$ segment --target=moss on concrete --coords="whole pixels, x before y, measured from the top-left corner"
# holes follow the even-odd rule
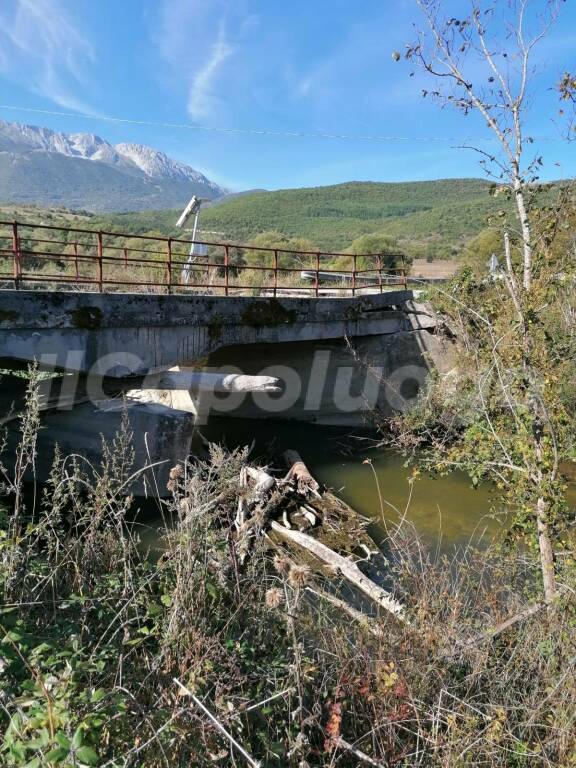
[[[290,324],[294,322],[296,317],[296,312],[293,310],[287,310],[276,298],[271,298],[264,301],[254,301],[247,305],[241,316],[241,322],[246,325],[253,327],[277,326],[284,324]]]
[[[222,333],[223,319],[221,315],[216,314],[212,316],[208,325],[208,336],[211,341],[219,341],[222,337]]]
[[[54,291],[49,294],[49,299],[53,306],[61,306],[66,298],[65,293]]]
[[[348,307],[344,313],[344,318],[351,321],[358,320],[362,316],[363,310],[362,306],[359,304],[355,304],[357,305],[352,305]]]
[[[75,328],[86,330],[94,330],[101,327],[103,316],[102,310],[98,307],[90,306],[89,306],[76,309],[71,312],[72,323]]]

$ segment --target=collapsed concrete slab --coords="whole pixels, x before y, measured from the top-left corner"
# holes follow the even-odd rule
[[[134,453],[132,469],[134,476],[125,491],[139,495],[165,495],[169,471],[176,464],[183,461],[189,456],[195,431],[195,418],[193,414],[156,403],[138,403],[125,398],[112,398],[94,402],[82,402],[67,410],[50,410],[42,413],[41,425],[37,437],[37,453],[34,471],[27,479],[45,482],[48,478],[57,445],[62,456],[72,456],[87,472],[100,471],[103,454],[103,443],[111,444],[125,425],[133,437],[131,442]],[[0,380],[0,399],[8,413],[13,402],[15,411],[22,408],[26,379],[4,376]],[[20,418],[15,412],[13,417],[5,424],[8,440],[2,460],[9,467],[20,437]]]

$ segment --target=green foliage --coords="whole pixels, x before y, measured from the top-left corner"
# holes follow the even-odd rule
[[[313,252],[319,249],[305,237],[290,237],[277,231],[267,231],[260,233],[251,239],[250,243],[255,249],[246,249],[246,263],[250,265],[274,266],[274,254],[259,250],[259,248],[274,249],[278,250],[278,266],[291,268],[306,267],[314,263]],[[308,255],[298,253],[302,251],[308,252]]]
[[[397,241],[399,249],[413,258],[458,259],[471,239],[512,211],[511,201],[492,194],[492,184],[480,179],[449,179],[427,182],[386,183],[356,182],[324,187],[248,193],[229,197],[204,207],[201,214],[201,233],[207,240],[246,243],[263,234],[268,238],[269,233],[293,241],[292,249],[301,237],[301,245],[332,252],[344,252],[361,236],[376,233]],[[1,218],[10,221],[15,217],[28,221],[85,226],[89,229],[144,234],[157,234],[179,238],[184,234],[174,226],[179,214],[178,209],[95,215],[82,212],[72,213],[66,210],[0,205]],[[555,194],[556,184],[535,191],[536,203],[548,201]]]
[[[397,254],[399,249],[397,240],[381,233],[371,233],[359,237],[354,240],[348,249],[350,253],[361,255],[378,253],[383,254]]]
[[[402,266],[403,261],[408,266],[410,259],[406,256],[404,257],[400,256],[401,250],[397,239],[391,237],[383,233],[375,232],[358,237],[352,243],[348,249],[349,253],[361,256],[365,255],[378,254],[382,256],[381,262],[383,269],[394,269]],[[369,259],[358,258],[357,263],[358,269],[373,269],[375,266],[373,259]]]
[[[415,411],[399,418],[392,424],[400,446],[416,459],[441,474],[460,469],[468,473],[474,486],[489,479],[496,484],[512,513],[509,536],[520,536],[525,544],[537,551],[539,538],[535,519],[538,499],[546,505],[546,521],[557,549],[570,548],[569,516],[565,501],[566,480],[558,467],[574,458],[576,423],[576,394],[573,384],[576,367],[573,285],[576,278],[575,246],[566,242],[563,222],[572,220],[576,207],[573,199],[566,198],[560,212],[543,209],[535,225],[539,246],[535,253],[535,267],[531,292],[521,294],[523,323],[502,278],[490,280],[481,269],[487,254],[499,247],[499,232],[494,229],[484,231],[469,245],[469,262],[435,300],[436,308],[444,314],[461,341],[457,377],[452,382],[436,381]],[[521,265],[520,245],[512,239],[511,258],[513,265]],[[534,417],[534,398],[538,398],[540,417]],[[502,245],[497,252],[503,264]]]
[[[487,218],[501,207],[489,193],[490,183],[469,178],[428,182],[414,182],[393,184],[354,182],[333,186],[250,193],[234,196],[204,207],[201,214],[201,229],[207,233],[207,239],[247,243],[261,233],[279,232],[288,238],[304,238],[320,250],[342,252],[356,239],[364,234],[378,232],[401,241],[403,250],[408,245],[420,250],[419,255],[424,257],[431,251],[437,258],[449,256],[452,248],[459,250],[465,241],[486,226]],[[56,209],[44,210],[31,207],[4,206],[2,217],[10,221],[16,213],[25,220],[38,220],[39,215],[49,224],[76,218],[93,229],[144,234],[159,232],[166,236],[180,237],[183,233],[174,226],[180,212],[176,209],[112,214],[73,215]]]
[[[503,245],[503,233],[501,229],[493,228],[487,228],[483,230],[467,244],[464,253],[464,262],[469,265],[479,274],[487,275],[488,269],[488,264],[492,255],[496,256],[502,267],[504,262]]]
[[[253,193],[230,198],[209,207],[202,213],[202,226],[211,230],[221,231],[236,240],[244,241],[263,231],[277,230],[289,236],[305,237],[322,250],[343,251],[360,235],[378,232],[403,241],[429,243],[436,237],[445,243],[455,243],[479,231],[485,224],[487,215],[496,209],[496,204],[488,192],[490,184],[480,180],[442,180],[440,181],[391,184],[371,183],[348,183],[335,186]]]

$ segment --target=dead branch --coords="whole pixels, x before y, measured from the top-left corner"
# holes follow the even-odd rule
[[[270,524],[273,531],[281,537],[293,544],[301,547],[311,553],[335,572],[340,574],[354,585],[382,608],[391,613],[402,622],[407,623],[404,606],[394,599],[389,593],[363,574],[354,562],[338,554],[319,541],[308,535],[294,530],[289,530],[273,519]]]
[[[261,763],[253,759],[232,735],[226,729],[205,705],[185,686],[181,682],[178,678],[173,678],[182,695],[188,695],[192,700],[204,713],[216,727],[226,738],[230,743],[245,759],[247,763],[255,768],[260,768]]]
[[[380,638],[383,636],[383,632],[379,625],[370,617],[355,608],[345,601],[322,590],[314,589],[310,587],[306,587],[306,591],[324,600],[334,606],[342,610],[363,626],[373,635]]]
[[[351,744],[340,737],[337,742],[337,747],[351,753],[361,761],[378,768],[387,768],[384,764],[374,759]]]

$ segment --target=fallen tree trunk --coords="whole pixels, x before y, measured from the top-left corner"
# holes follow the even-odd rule
[[[284,452],[284,458],[289,468],[286,480],[295,480],[298,491],[304,495],[310,492],[319,497],[318,488],[319,490],[319,484],[312,476],[298,452],[290,449]]]
[[[184,389],[195,393],[210,392],[226,393],[231,392],[280,392],[280,380],[270,376],[214,373],[203,371],[172,369],[161,373],[147,376],[142,383],[142,388],[161,389]]]
[[[270,524],[273,531],[279,536],[289,542],[307,550],[337,573],[339,573],[381,607],[403,622],[408,623],[404,615],[405,611],[404,606],[397,601],[386,591],[362,573],[355,563],[339,554],[309,535],[293,530],[289,530],[273,519]]]
[[[108,387],[114,386],[116,394],[124,390],[128,399],[141,403],[155,403],[198,415],[202,410],[203,397],[210,403],[210,396],[216,393],[225,393],[231,396],[254,392],[281,392],[279,379],[268,376],[254,376],[235,374],[219,374],[200,371],[189,371],[171,370],[158,374],[152,374],[135,384],[134,379],[107,384]]]
[[[182,370],[177,367],[163,372],[150,374],[143,378],[136,378],[132,377],[123,381],[106,382],[107,387],[112,387],[115,392],[127,390],[129,395],[133,392],[161,390],[169,391],[182,390],[195,394],[210,393],[278,392],[281,390],[279,378],[269,376],[213,373],[200,370]]]

